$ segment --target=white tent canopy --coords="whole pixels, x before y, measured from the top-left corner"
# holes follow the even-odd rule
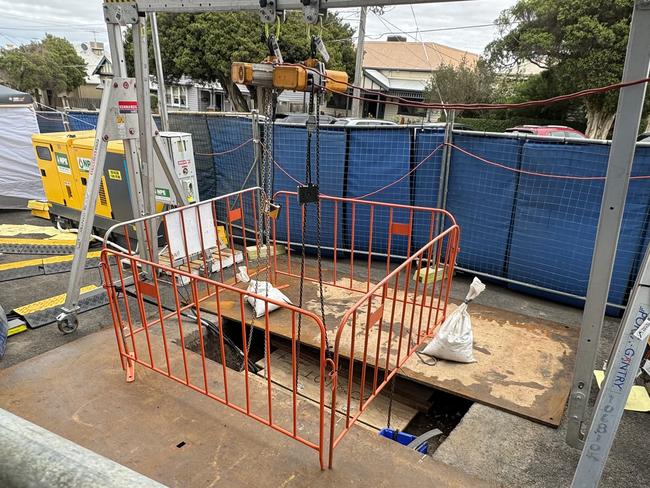
[[[33,151],[31,138],[32,134],[39,132],[36,116],[32,103],[32,96],[0,85],[0,209],[26,208],[27,201],[31,199],[45,199],[40,174]]]

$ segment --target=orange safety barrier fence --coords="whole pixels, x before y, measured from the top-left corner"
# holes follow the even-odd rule
[[[445,319],[460,231],[451,215],[442,210],[321,195],[316,212],[299,204],[295,193],[279,192],[273,199],[283,207],[279,215],[267,213],[267,196],[256,187],[195,204],[119,224],[107,231],[105,243],[120,238],[126,249],[119,251],[103,246],[102,265],[121,363],[128,381],[135,380],[135,365],[146,367],[248,416],[318,452],[321,468],[333,464],[333,451],[368,406],[397,373],[399,369]],[[268,281],[282,291],[310,282],[318,284],[317,296],[322,304],[311,311],[304,303],[291,303],[263,292],[248,291],[247,274],[251,279]],[[317,397],[308,401],[302,393],[298,376],[303,342],[316,350],[319,371]],[[290,342],[290,385],[282,384],[271,359],[271,337],[283,337]],[[339,321],[325,312],[324,286],[345,291],[356,300]],[[332,241],[320,246],[312,226],[306,225],[311,213],[327,214],[334,227],[328,231]],[[254,328],[261,329],[264,345],[261,359],[255,364],[250,349]],[[428,226],[428,242],[414,243],[413,225]],[[135,247],[136,227],[147,240]],[[360,376],[360,392],[352,394],[353,380]],[[319,258],[313,267],[314,249],[318,258],[327,255],[327,270]],[[230,366],[237,362],[244,366],[238,371]],[[260,308],[263,312],[255,316],[252,305]]]

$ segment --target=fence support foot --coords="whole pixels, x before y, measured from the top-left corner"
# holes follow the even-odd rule
[[[132,359],[128,358],[125,370],[125,378],[127,383],[130,383],[135,381],[135,363]]]

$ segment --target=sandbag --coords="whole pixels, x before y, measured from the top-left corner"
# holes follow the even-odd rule
[[[473,353],[473,335],[470,315],[467,310],[468,304],[485,290],[485,286],[479,279],[475,277],[471,285],[468,293],[464,301],[445,321],[440,327],[437,333],[434,337],[420,353],[437,358],[464,363],[471,363],[476,362]]]
[[[263,297],[290,304],[292,302],[281,291],[275,288],[269,283],[265,281],[250,280],[248,285],[247,292],[254,293]],[[266,309],[266,304],[265,300],[259,299],[249,295],[245,298],[255,311],[255,317],[258,318],[264,316]],[[268,311],[271,312],[281,307],[269,302],[268,305]]]

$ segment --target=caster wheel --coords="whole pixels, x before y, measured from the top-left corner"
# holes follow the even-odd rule
[[[57,319],[57,324],[58,328],[62,333],[67,335],[76,331],[78,327],[78,320],[76,316],[64,316]]]

